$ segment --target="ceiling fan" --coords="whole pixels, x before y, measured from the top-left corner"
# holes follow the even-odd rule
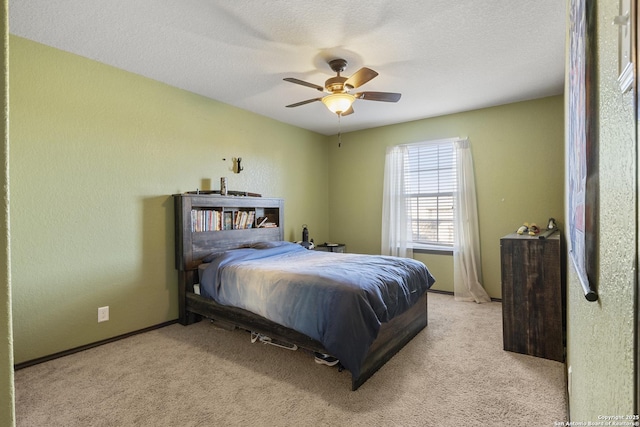
[[[365,67],[362,68],[348,78],[340,75],[347,68],[347,61],[343,59],[334,59],[328,62],[331,68],[337,75],[326,80],[324,87],[294,78],[284,78],[285,81],[313,88],[317,90],[329,94],[322,97],[314,98],[292,104],[286,106],[287,108],[296,107],[317,101],[322,101],[329,110],[340,116],[348,115],[354,112],[352,105],[356,99],[361,99],[375,101],[392,102],[396,102],[401,98],[401,93],[381,92],[375,92],[367,91],[350,94],[350,90],[360,87],[374,78],[379,74],[375,71]]]

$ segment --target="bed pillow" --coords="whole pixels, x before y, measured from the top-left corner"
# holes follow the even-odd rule
[[[203,263],[210,263],[214,260],[219,256],[226,252],[226,250],[217,250],[219,251],[214,251],[203,257],[202,262]]]
[[[249,247],[255,249],[267,249],[285,246],[287,245],[291,245],[295,244],[287,241],[266,241],[264,242],[259,242],[251,244]]]

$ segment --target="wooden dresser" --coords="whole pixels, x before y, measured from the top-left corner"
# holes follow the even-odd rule
[[[564,292],[562,239],[559,231],[542,240],[538,236],[520,235],[514,233],[501,238],[501,265],[504,350],[516,352],[563,362],[564,358],[565,302]]]

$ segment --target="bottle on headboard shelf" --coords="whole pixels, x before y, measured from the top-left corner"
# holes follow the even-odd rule
[[[227,194],[227,178],[225,177],[221,177],[220,180],[220,193],[222,196],[226,196]]]

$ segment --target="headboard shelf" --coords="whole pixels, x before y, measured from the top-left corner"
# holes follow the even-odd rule
[[[239,243],[248,244],[264,241],[275,241],[284,240],[284,200],[277,198],[246,197],[193,194],[173,194],[174,199],[176,222],[176,269],[185,271],[195,269],[201,262],[202,258],[215,251],[234,248],[238,248]],[[258,227],[258,219],[266,218],[272,227]],[[245,212],[245,217],[241,226],[236,223],[236,214]],[[197,221],[206,221],[210,221],[205,227],[201,224],[195,225]],[[229,216],[225,226],[225,215]],[[198,217],[200,211],[206,212]]]

